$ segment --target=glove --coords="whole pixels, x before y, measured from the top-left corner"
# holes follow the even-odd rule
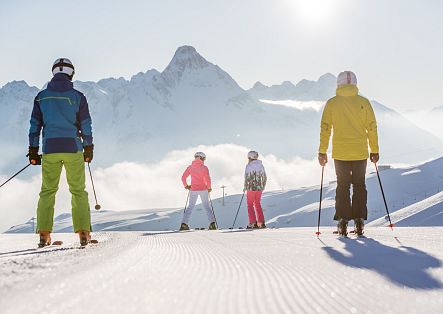
[[[318,153],[318,159],[319,163],[321,166],[325,166],[328,161],[327,154],[322,153]]]
[[[374,163],[377,163],[379,160],[379,153],[370,153],[370,161]]]
[[[191,189],[191,185],[187,185],[186,184],[185,189],[190,190]]]
[[[84,154],[83,152],[84,157],[84,161],[90,163],[92,161],[93,157],[93,153],[94,145],[92,144],[93,145],[84,146]]]
[[[212,188],[208,188],[208,193],[212,192]]]
[[[33,147],[29,146],[29,150],[27,155],[25,156],[30,158],[29,159],[30,164],[35,165],[41,165],[41,155],[38,154],[39,149],[38,145],[37,147]]]

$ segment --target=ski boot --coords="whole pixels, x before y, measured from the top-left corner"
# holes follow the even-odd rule
[[[342,236],[347,237],[348,231],[347,233],[347,229],[348,221],[346,219],[340,218],[339,222],[338,223],[337,228],[338,234]]]
[[[189,230],[189,226],[187,224],[183,223],[182,222],[179,230],[180,231],[184,231]]]
[[[91,238],[90,233],[89,231],[85,231],[81,230],[83,231],[79,231],[80,244],[81,246],[85,246],[91,243]]]
[[[246,229],[257,229],[258,227],[257,223],[255,222],[253,223],[251,223],[247,225]]]
[[[217,230],[217,227],[215,222],[211,222],[209,225],[208,230]]]
[[[260,229],[266,229],[267,228],[264,222],[260,223],[258,223],[257,228]]]
[[[357,236],[363,236],[364,230],[364,222],[363,218],[358,218],[354,220],[354,231]]]
[[[48,231],[39,231],[40,239],[38,246],[40,248],[51,245],[51,241],[50,232]]]

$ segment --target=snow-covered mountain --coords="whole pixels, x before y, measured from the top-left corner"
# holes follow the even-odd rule
[[[443,157],[418,166],[403,168],[396,168],[382,167],[381,176],[393,222],[401,226],[443,226],[443,177],[439,172],[443,167]],[[315,226],[317,222],[318,208],[319,186],[314,186],[290,190],[266,192],[263,198],[263,206],[266,219],[269,227],[298,227]],[[177,229],[181,221],[183,208],[176,209],[150,209],[133,211],[110,211],[104,210],[92,212],[93,229],[97,231],[137,231],[155,230],[160,231]],[[377,176],[373,172],[368,175],[366,184],[368,189],[368,221],[377,226],[386,225],[386,213],[378,181]],[[221,228],[231,228],[242,194],[225,197],[224,207],[221,199],[214,199],[214,208],[218,223]],[[331,226],[336,223],[333,221],[336,183],[331,182],[325,185],[322,207],[322,225]],[[72,228],[71,214],[65,213],[56,217],[54,230],[58,232],[70,232]],[[199,205],[192,217],[191,225],[195,227],[207,227],[207,219]],[[11,228],[7,233],[14,233],[33,232],[35,223],[32,219],[25,223]],[[245,226],[247,222],[247,211],[245,202],[242,203],[236,226]]]
[[[260,82],[256,82],[252,88],[247,91],[256,99],[277,100],[289,100],[287,99],[305,101],[325,101],[334,95],[335,95],[336,83],[336,77],[332,74],[328,73],[321,76],[317,81],[303,80],[295,85],[288,81],[286,81],[279,85],[273,85],[269,87],[264,85]]]
[[[307,159],[315,158],[318,145],[319,127],[321,111],[260,103],[259,98],[283,99],[288,97],[302,101],[323,101],[334,94],[335,78],[332,74],[323,75],[317,82],[304,80],[295,85],[288,83],[268,88],[258,84],[249,91],[243,90],[232,77],[218,66],[206,60],[192,46],[179,47],[169,64],[162,72],[153,69],[133,76],[130,80],[109,78],[94,82],[75,82],[75,86],[87,95],[91,110],[96,148],[95,165],[107,166],[119,161],[154,162],[172,150],[188,148],[202,144],[218,144],[231,143],[253,148],[265,154],[272,153],[281,158],[301,157]],[[382,161],[387,162],[413,163],[436,157],[443,153],[443,141],[410,123],[399,114],[379,104],[374,104],[379,124]],[[10,172],[25,161],[28,126],[33,100],[38,90],[22,82],[11,82],[0,89],[0,139],[5,148],[3,156],[5,162],[0,165],[0,172]],[[408,137],[408,141],[400,140]]]

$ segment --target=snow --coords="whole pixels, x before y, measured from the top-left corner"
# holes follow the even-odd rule
[[[172,232],[100,232],[94,235],[101,243],[78,250],[78,238],[72,234],[57,234],[56,238],[65,241],[61,247],[35,249],[37,235],[0,235],[0,307],[3,313],[209,313],[418,313],[439,313],[443,307],[443,228],[396,228],[394,232],[386,228],[366,228],[367,239],[339,239],[332,234],[332,228],[323,228],[319,239],[315,236],[313,228],[289,228],[249,231],[244,230],[196,231],[182,233]]]
[[[336,78],[330,74],[325,74],[315,81],[302,80],[295,85],[289,82],[269,88],[259,83],[251,90],[243,90],[232,77],[218,65],[207,60],[193,47],[184,46],[178,48],[167,67],[162,72],[153,69],[134,75],[130,80],[109,78],[93,82],[74,81],[74,85],[87,96],[93,122],[95,146],[95,164],[101,167],[108,167],[118,162],[127,161],[149,163],[154,163],[173,150],[182,150],[198,145],[236,144],[247,147],[288,160],[296,156],[310,160],[314,158],[317,151],[321,111],[315,102],[323,102],[335,94]],[[0,91],[0,138],[4,152],[0,166],[0,174],[7,175],[25,160],[29,122],[34,98],[39,90],[22,81],[7,83]],[[402,116],[374,102],[374,107],[379,123],[380,145],[384,162],[416,163],[440,156],[443,152],[443,141],[414,125]],[[257,99],[265,99],[275,103],[283,100],[296,101],[296,107],[264,104]],[[199,121],[198,129],[189,121]],[[400,136],[410,141],[398,141]],[[305,110],[314,106],[317,110]],[[283,140],[290,137],[290,141]]]
[[[443,226],[443,191],[430,197],[406,207],[399,210],[391,214],[391,220],[398,226],[434,226],[438,225]],[[382,217],[371,222],[369,225],[374,226],[379,226],[386,225],[386,218]]]
[[[403,226],[443,226],[443,203],[440,198],[443,192],[443,177],[439,174],[443,166],[443,157],[436,160],[416,166],[403,168],[396,168],[383,165],[379,165],[380,175],[393,223]],[[316,226],[318,217],[319,185],[284,190],[264,191],[262,202],[265,217],[270,227],[299,227]],[[102,203],[102,210],[98,211],[92,210],[92,226],[95,231],[138,231],[153,230],[160,231],[177,229],[180,223],[183,212],[183,207],[175,208],[148,208],[137,210],[110,210],[111,204]],[[366,183],[368,192],[368,224],[377,220],[376,226],[389,224],[384,218],[386,212],[377,177],[373,165],[369,163]],[[219,226],[223,228],[231,227],[243,194],[233,194],[225,197],[224,207],[221,198],[213,196],[212,202]],[[324,184],[322,207],[321,224],[327,226],[335,225],[333,218],[334,213],[336,181],[332,181]],[[72,221],[70,213],[65,213],[55,218],[54,231],[59,232],[72,232]],[[208,223],[202,207],[198,205],[191,219],[191,227],[207,227]],[[32,218],[24,223],[10,228],[7,232],[14,233],[33,232],[35,228]],[[235,227],[247,225],[247,208],[245,198],[242,203]],[[127,199],[138,198],[144,199],[142,194],[150,189],[144,189],[143,185],[135,187],[130,185],[133,192],[128,194]],[[122,190],[119,186],[114,190],[105,189],[100,176],[96,175],[96,184],[100,185],[102,191],[117,195],[122,198]],[[111,172],[111,186],[121,181],[126,182],[128,177],[123,170],[121,177]],[[332,164],[328,164],[325,170],[325,179],[335,175]],[[265,164],[270,182],[273,180],[274,169]],[[153,199],[162,195],[160,190],[152,190]],[[186,199],[186,192],[180,188],[183,198],[183,206]],[[129,177],[131,182],[138,182],[141,180]],[[230,191],[235,191],[232,184],[228,184]],[[402,220],[407,217],[405,213],[409,213],[407,222]],[[238,177],[236,181],[243,182],[242,177]],[[123,169],[128,170],[128,165],[124,165]],[[161,188],[170,184],[160,184]]]

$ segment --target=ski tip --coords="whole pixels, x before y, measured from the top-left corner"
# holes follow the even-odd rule
[[[99,243],[98,240],[94,239],[89,241],[91,242],[89,243],[94,244],[98,244]]]

